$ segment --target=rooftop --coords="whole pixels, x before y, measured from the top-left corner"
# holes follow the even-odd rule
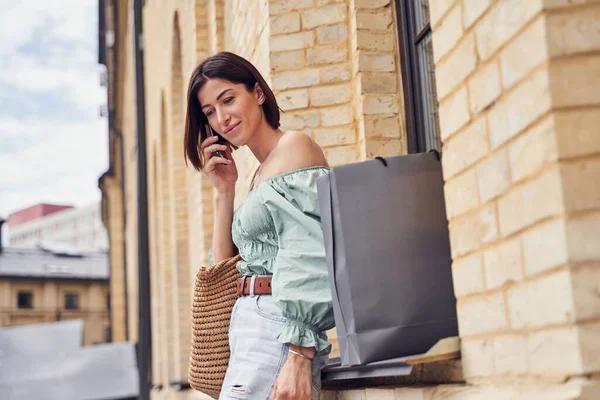
[[[18,279],[24,278],[95,280],[108,280],[109,276],[108,252],[78,252],[66,247],[54,247],[40,246],[39,248],[31,249],[3,248],[0,254],[0,278]]]

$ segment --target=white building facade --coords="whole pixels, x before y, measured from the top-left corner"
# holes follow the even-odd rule
[[[89,251],[108,250],[108,238],[106,230],[102,224],[100,202],[83,207],[67,209],[9,228],[9,246],[21,248],[32,248],[41,245],[59,245],[75,250]]]

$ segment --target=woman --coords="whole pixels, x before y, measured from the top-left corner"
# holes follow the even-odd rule
[[[282,132],[279,128],[280,115],[275,97],[261,75],[252,64],[235,54],[223,52],[206,59],[193,72],[189,83],[185,138],[185,154],[195,168],[207,173],[216,191],[212,255],[215,262],[240,254],[243,260],[236,267],[246,278],[243,282],[244,292],[233,308],[230,329],[230,360],[221,393],[220,399],[318,399],[320,395],[320,375],[330,349],[325,332],[334,325],[315,179],[328,173],[327,162],[320,147],[305,133],[294,131]],[[248,146],[260,163],[246,201],[234,212],[235,184],[239,176],[231,150],[241,146]]]

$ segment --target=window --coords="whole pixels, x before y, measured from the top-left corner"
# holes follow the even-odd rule
[[[434,149],[441,151],[441,144],[438,113],[438,105],[435,82],[432,42],[432,33],[429,18],[429,0],[396,0],[396,7],[400,44],[400,54],[408,135],[408,144],[410,153],[424,152]]]
[[[79,297],[77,293],[66,293],[65,296],[65,309],[68,310],[78,310],[79,308]]]
[[[19,291],[17,295],[17,304],[19,309],[32,309],[33,307],[33,293],[28,291]]]

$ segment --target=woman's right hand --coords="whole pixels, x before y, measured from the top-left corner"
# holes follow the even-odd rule
[[[230,145],[222,145],[217,143],[219,136],[210,136],[200,144],[199,152],[202,152],[205,161],[203,170],[207,173],[213,185],[218,193],[234,193],[235,189],[235,185],[238,178],[238,173],[237,168],[232,156]],[[226,157],[212,156],[215,151],[220,151]]]

